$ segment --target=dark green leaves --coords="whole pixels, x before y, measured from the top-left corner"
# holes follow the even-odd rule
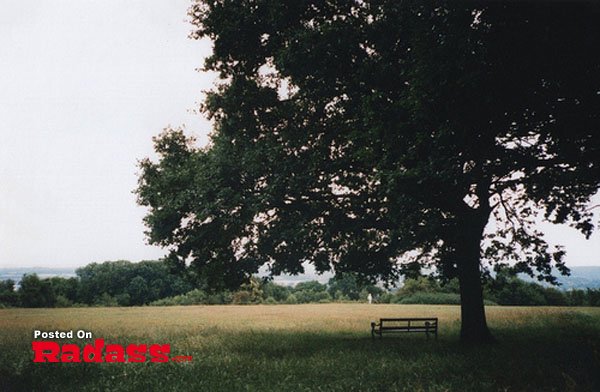
[[[301,271],[303,262],[313,263],[318,270],[353,271],[372,279],[392,280],[419,265],[436,265],[439,272],[451,277],[462,260],[465,238],[478,242],[490,216],[495,217],[489,238],[482,242],[484,260],[491,263],[515,262],[518,269],[548,277],[551,264],[563,269],[562,251],[550,249],[533,229],[536,212],[555,223],[569,223],[588,236],[594,228],[586,204],[599,186],[600,64],[600,31],[597,5],[438,2],[430,5],[407,2],[300,1],[283,3],[267,0],[198,2],[190,10],[196,38],[210,37],[215,49],[203,68],[220,73],[220,80],[201,108],[215,124],[209,148],[195,149],[180,131],[168,131],[155,140],[159,163],[143,160],[138,193],[140,203],[151,208],[146,220],[150,241],[172,248],[174,256],[195,265],[217,284],[236,285],[266,264],[274,274]],[[410,253],[413,264],[398,263]]]

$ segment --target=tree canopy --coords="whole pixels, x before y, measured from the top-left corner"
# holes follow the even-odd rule
[[[552,281],[551,267],[567,272],[562,248],[550,248],[535,227],[536,219],[569,224],[589,236],[594,228],[588,200],[598,191],[600,178],[600,50],[600,8],[593,3],[561,4],[503,2],[293,1],[198,1],[190,9],[195,39],[209,37],[215,46],[203,69],[217,72],[220,79],[201,107],[214,124],[210,145],[200,149],[180,130],[167,130],[154,139],[159,162],[143,159],[137,192],[140,204],[150,207],[146,220],[149,242],[171,248],[173,262],[194,267],[214,286],[237,286],[266,265],[272,274],[301,272],[303,263],[312,263],[318,271],[355,272],[363,279],[392,281],[423,266],[434,267],[441,276],[460,279],[463,340],[488,341],[480,277],[491,265],[507,266]]]

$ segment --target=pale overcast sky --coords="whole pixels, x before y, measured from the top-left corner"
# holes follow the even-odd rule
[[[169,124],[176,126],[185,124],[188,131],[203,140],[210,125],[200,117],[189,112],[202,97],[201,91],[210,87],[213,79],[195,71],[210,50],[210,45],[186,38],[193,27],[185,21],[189,0],[134,1],[112,0],[30,1],[12,0],[2,2],[0,24],[0,266],[75,266],[97,261],[124,259],[135,261],[160,257],[165,253],[161,249],[145,245],[142,220],[145,211],[136,204],[132,191],[136,186],[136,161],[152,153],[151,138]]]
[[[190,112],[202,98],[202,91],[211,86],[213,78],[195,71],[211,48],[208,43],[187,39],[192,26],[185,22],[189,0],[146,0],[142,1],[106,0],[37,1],[4,0],[0,16],[0,267],[33,266],[73,267],[108,260],[127,259],[133,261],[158,258],[164,254],[162,249],[145,245],[142,220],[145,210],[137,205],[132,191],[136,186],[136,160],[152,154],[151,138],[168,125],[177,126],[185,124],[187,131],[204,143],[211,124]],[[551,242],[562,242],[568,247],[568,265],[600,265],[600,234],[587,241],[572,229],[544,227]]]

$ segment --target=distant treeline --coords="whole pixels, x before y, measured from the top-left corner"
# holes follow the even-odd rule
[[[137,263],[132,263],[128,261],[115,261],[100,263],[92,263],[76,270],[76,277],[67,278],[61,277],[56,277],[41,279],[35,274],[25,274],[21,280],[18,289],[14,290],[14,282],[8,280],[0,283],[0,303],[12,306],[35,307],[62,307],[88,305],[111,306],[123,306],[142,305],[158,299],[185,293],[195,288],[188,277],[172,273],[167,263],[160,261],[144,261]]]
[[[361,283],[355,275],[347,273],[334,276],[326,285],[315,281],[301,282],[294,286],[284,286],[256,277],[236,291],[209,292],[192,274],[172,271],[165,261],[146,261],[135,263],[124,261],[93,263],[76,270],[76,278],[56,277],[41,279],[35,274],[25,274],[16,290],[13,280],[0,281],[0,307],[59,307],[82,306],[135,306],[146,305],[159,306],[205,304],[282,304],[366,301],[370,293],[375,303],[426,304],[460,304],[458,284],[455,280],[443,282],[430,278],[407,279],[400,289],[386,290],[376,285]],[[564,291],[521,280],[514,276],[506,274],[499,274],[487,281],[483,287],[487,305],[600,306],[600,289],[574,290]]]

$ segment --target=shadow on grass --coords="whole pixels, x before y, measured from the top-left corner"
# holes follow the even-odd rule
[[[274,391],[315,390],[338,391],[505,391],[600,391],[600,337],[597,319],[569,315],[555,318],[547,318],[517,326],[506,325],[492,330],[498,339],[496,344],[473,347],[462,346],[458,341],[458,330],[449,329],[436,340],[420,334],[399,334],[372,339],[368,330],[363,333],[340,332],[248,331],[234,333],[216,330],[204,335],[201,344],[185,343],[183,339],[171,341],[174,353],[192,355],[193,363],[138,364],[33,364],[29,353],[16,355],[22,363],[0,366],[0,391],[69,390],[175,390],[179,391],[192,390],[222,391],[241,390]],[[1,361],[9,360],[11,356],[4,353]]]
[[[498,340],[495,344],[476,346],[465,346],[460,344],[457,334],[442,336],[437,340],[416,334],[398,334],[372,339],[369,335],[308,333],[271,332],[245,333],[229,337],[225,350],[246,361],[265,364],[276,362],[288,363],[302,374],[317,374],[324,371],[331,376],[321,380],[321,385],[344,385],[346,380],[352,379],[363,385],[371,384],[374,389],[407,390],[458,390],[587,391],[600,391],[600,337],[597,326],[578,323],[559,322],[533,327],[515,328],[498,328],[493,331]]]

